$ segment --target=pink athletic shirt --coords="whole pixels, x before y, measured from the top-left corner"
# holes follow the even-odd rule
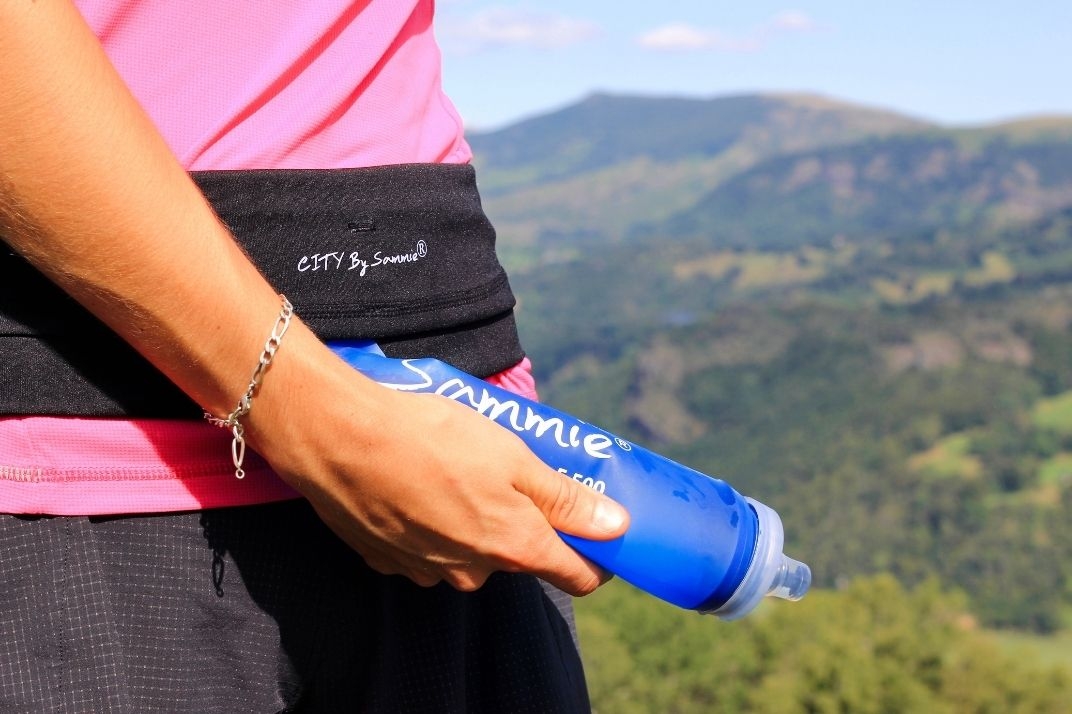
[[[432,30],[434,0],[75,0],[112,61],[187,170],[282,168],[342,168],[407,163],[465,163],[471,158],[458,114],[441,90],[440,55]],[[228,431],[195,421],[16,417],[0,419],[0,512],[93,515],[176,511],[260,503],[298,497],[255,454],[247,453],[244,480],[235,479]],[[529,397],[536,397],[528,360],[488,381]]]
[[[343,168],[415,162],[467,162],[472,156],[463,138],[461,119],[441,89],[440,53],[433,34],[433,0],[78,0],[76,4],[103,44],[112,61],[187,170],[278,168]]]

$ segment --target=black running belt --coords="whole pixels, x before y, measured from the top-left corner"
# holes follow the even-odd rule
[[[249,256],[276,290],[287,295],[301,319],[322,339],[375,338],[390,357],[436,357],[476,376],[488,376],[511,366],[523,357],[513,317],[514,296],[495,252],[495,232],[482,210],[472,166],[414,164],[371,168],[331,170],[268,170],[194,172],[193,178]],[[0,245],[0,414],[34,414],[148,417],[200,417],[200,409],[122,340],[21,258]]]

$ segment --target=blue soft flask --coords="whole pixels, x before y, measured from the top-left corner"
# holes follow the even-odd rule
[[[703,474],[547,406],[508,392],[432,358],[399,360],[385,357],[375,344],[367,342],[335,342],[328,345],[348,363],[378,383],[400,391],[434,393],[470,407],[518,435],[541,460],[564,475],[621,503],[630,512],[631,524],[625,535],[610,541],[592,541],[561,533],[565,542],[602,567],[643,590],[674,605],[731,620],[747,614],[767,595],[797,601],[807,592],[812,578],[808,566],[783,555],[783,527],[775,510],[742,495],[725,482]]]

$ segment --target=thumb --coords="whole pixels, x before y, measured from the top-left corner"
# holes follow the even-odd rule
[[[624,534],[629,524],[629,515],[625,508],[605,495],[600,494],[559,472],[544,468],[535,471],[521,488],[541,510],[552,527],[564,533],[592,540],[609,540]]]

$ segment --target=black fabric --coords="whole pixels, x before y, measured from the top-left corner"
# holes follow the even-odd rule
[[[209,202],[271,284],[291,300],[298,315],[323,339],[375,338],[389,356],[438,358],[482,378],[511,367],[523,357],[513,317],[514,296],[495,252],[495,233],[482,210],[471,166],[417,164],[359,169],[226,171],[192,173]],[[0,250],[0,414],[52,414],[145,417],[200,417],[200,410],[125,343],[16,254]]]
[[[157,516],[110,518],[0,516],[0,548],[5,564],[0,571],[0,712],[195,712],[199,714],[254,712],[515,713],[553,714],[590,711],[567,598],[527,575],[496,573],[479,592],[461,593],[444,586],[422,588],[403,578],[377,575],[322,524],[305,501]]]

